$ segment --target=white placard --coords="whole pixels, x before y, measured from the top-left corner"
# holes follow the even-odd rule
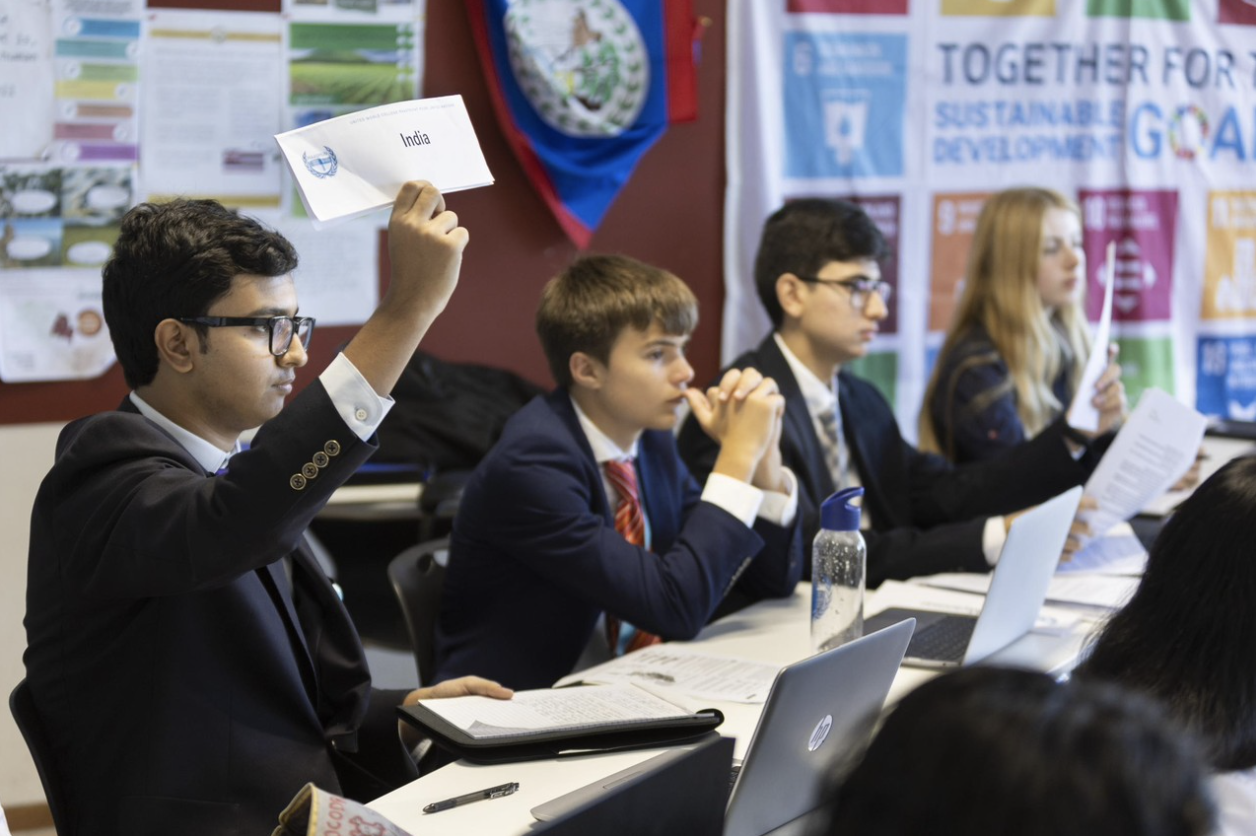
[[[493,180],[461,97],[455,95],[386,105],[345,115],[275,136],[297,182],[303,202],[316,227],[334,220],[358,217],[392,204],[403,183],[417,179],[428,180],[445,193],[492,184]]]

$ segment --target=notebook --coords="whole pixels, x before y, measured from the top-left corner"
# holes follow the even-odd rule
[[[619,834],[635,836],[720,836],[723,827],[728,775],[732,760],[733,740],[711,733],[708,738],[692,747],[676,748],[622,772],[562,797],[566,802],[539,816],[545,823],[527,832],[548,836],[615,836]]]
[[[910,619],[788,666],[778,673],[729,793],[724,831],[725,836],[759,836],[820,806],[833,779],[831,774],[845,756],[862,749],[872,731],[901,662],[914,626]],[[538,819],[557,815],[574,803],[580,803],[651,765],[648,761],[532,809]],[[669,752],[654,759],[653,766],[668,763]]]
[[[895,607],[876,614],[865,620],[865,630],[879,629],[906,618],[915,618],[917,625],[906,655],[905,663],[929,667],[954,667],[974,663],[1011,644],[1032,629],[1046,596],[1082,495],[1082,489],[1079,485],[1027,512],[1013,521],[992,576],[982,609],[977,617]]]

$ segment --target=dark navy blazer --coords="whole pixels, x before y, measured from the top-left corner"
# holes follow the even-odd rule
[[[332,761],[359,744],[359,730],[403,756],[392,711],[402,693],[372,692],[364,655],[351,619],[311,555],[303,547],[303,531],[330,495],[375,448],[349,431],[320,384],[314,382],[257,433],[250,449],[232,458],[229,473],[211,479],[187,451],[125,400],[120,409],[72,422],[60,435],[55,464],[40,487],[32,515],[27,596],[27,678],[55,750],[55,763],[67,786],[77,834],[260,834],[273,830],[278,814],[307,780],[336,792],[341,785]],[[283,557],[291,555],[293,595],[287,594]],[[315,478],[294,479],[309,464]]]
[[[1026,432],[1018,412],[1016,391],[1009,386],[1000,396],[984,404],[979,410],[974,408],[976,402],[996,388],[1008,386],[1009,369],[982,328],[976,327],[962,338],[947,356],[940,358],[939,383],[931,402],[926,404],[941,448],[948,458],[958,463],[986,460],[1001,455],[1007,450],[1025,442]],[[1065,406],[1072,400],[1067,368],[1060,371],[1052,385],[1053,395]]]
[[[947,571],[988,571],[982,548],[982,535],[986,518],[1028,508],[1086,480],[1098,458],[1089,452],[1078,462],[1071,457],[1062,438],[1063,423],[1058,421],[1033,440],[995,461],[955,468],[940,456],[923,453],[903,440],[893,410],[875,387],[846,370],[838,374],[839,400],[844,435],[865,490],[864,507],[870,511],[873,530],[864,532],[868,550],[867,584],[876,586],[886,579],[901,579]],[[771,334],[757,348],[738,357],[732,367],[752,367],[775,379],[787,402],[781,442],[782,463],[795,473],[800,483],[799,510],[807,552],[819,526],[818,506],[835,488],[801,389]],[[688,419],[679,436],[680,451],[694,474],[702,475],[712,467],[716,453],[692,418]]]
[[[627,543],[615,529],[601,473],[565,389],[534,399],[509,421],[499,442],[477,469],[464,494],[455,523],[437,635],[436,679],[475,673],[517,688],[545,687],[570,672],[588,642],[600,613],[607,612],[667,639],[690,639],[705,625],[734,585],[744,600],[791,594],[801,574],[801,550],[796,525],[783,528],[758,519],[753,531],[720,507],[700,501],[700,490],[679,458],[671,432],[645,431],[640,438],[637,465],[639,482],[651,532],[653,553]]]

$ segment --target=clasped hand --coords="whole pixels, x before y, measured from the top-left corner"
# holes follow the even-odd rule
[[[713,471],[748,482],[762,489],[780,491],[784,483],[781,473],[779,445],[785,402],[774,380],[751,368],[742,370],[730,369],[717,384],[704,391],[687,389],[685,394],[696,420],[706,433],[721,446]]]

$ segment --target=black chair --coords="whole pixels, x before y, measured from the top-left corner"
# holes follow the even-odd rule
[[[445,574],[444,562],[448,556],[449,541],[446,537],[417,544],[406,549],[391,560],[388,567],[388,575],[402,612],[414,654],[419,684],[429,684],[434,664],[434,636]]]
[[[30,752],[42,784],[57,836],[71,836],[72,832],[68,820],[68,810],[66,804],[66,796],[54,768],[51,744],[29,688],[27,681],[23,678],[13,690],[9,699],[10,710]]]
[[[473,473],[473,470],[449,470],[439,472],[424,484],[418,500],[419,512],[419,539],[421,543],[447,536],[450,532],[465,488]]]

